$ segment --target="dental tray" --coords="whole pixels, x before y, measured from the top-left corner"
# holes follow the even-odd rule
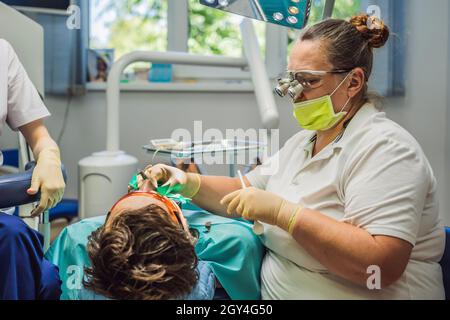
[[[225,152],[228,153],[232,152],[235,153],[240,151],[264,149],[266,145],[257,141],[231,140],[202,141],[184,142],[179,142],[169,139],[163,139],[159,140],[152,140],[150,144],[143,147],[147,152],[155,152],[169,154],[176,158],[190,158],[196,154],[201,154]]]

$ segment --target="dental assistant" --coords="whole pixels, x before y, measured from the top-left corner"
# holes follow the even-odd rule
[[[150,183],[165,182],[172,185],[181,183],[181,193],[203,208],[220,215],[245,218],[262,222],[265,230],[261,238],[267,249],[261,272],[262,298],[267,299],[444,299],[442,272],[439,262],[443,254],[445,242],[444,230],[439,221],[435,178],[429,163],[420,146],[412,136],[375,107],[368,93],[368,85],[373,65],[373,51],[386,43],[389,37],[389,29],[381,20],[361,14],[347,21],[334,19],[325,20],[305,30],[295,45],[289,60],[289,76],[295,85],[300,85],[294,100],[294,116],[304,130],[292,137],[278,153],[246,176],[247,189],[241,189],[239,179],[200,176],[162,165],[157,165],[146,170]]]
[[[21,132],[30,146],[37,161],[32,177],[32,181],[28,193],[32,195],[40,191],[41,195],[40,204],[32,211],[32,216],[38,216],[46,210],[54,207],[61,199],[64,192],[65,184],[61,170],[60,152],[58,146],[50,136],[42,120],[50,115],[13,49],[7,41],[0,39],[0,136],[6,122],[12,130]],[[57,268],[43,259],[42,236],[27,226],[20,218],[3,213],[0,207],[0,300],[23,299],[29,300],[40,299],[58,299],[60,294],[58,273]],[[4,160],[0,152],[0,166]],[[8,195],[0,195],[1,198]]]

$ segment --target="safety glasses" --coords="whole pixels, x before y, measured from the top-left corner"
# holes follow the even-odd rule
[[[309,90],[318,88],[322,86],[324,82],[324,77],[328,74],[342,74],[347,73],[351,71],[351,68],[346,70],[333,70],[329,71],[315,70],[302,70],[292,71],[288,70],[281,75],[278,80],[278,85],[275,90],[280,97],[284,97],[288,94],[295,100],[299,97],[304,90]]]

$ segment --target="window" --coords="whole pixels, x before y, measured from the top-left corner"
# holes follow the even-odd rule
[[[54,94],[60,94],[84,92],[86,80],[86,65],[90,67],[95,64],[86,60],[86,47],[96,50],[113,49],[115,60],[128,53],[137,50],[164,51],[184,51],[196,54],[221,55],[240,58],[243,54],[239,25],[240,17],[201,5],[198,0],[71,0],[81,8],[81,28],[77,30],[68,30],[65,25],[67,18],[40,14],[29,15],[44,27],[45,33],[52,36],[46,38],[46,61],[52,61],[46,65],[53,68],[45,74],[54,76],[46,80],[46,92]],[[354,14],[366,11],[369,5],[380,6],[382,17],[391,28],[392,36],[387,46],[381,50],[377,50],[374,72],[371,80],[372,88],[384,95],[400,95],[404,93],[405,72],[404,67],[406,42],[405,23],[406,0],[335,0],[334,18],[347,18]],[[287,59],[294,42],[298,37],[299,31],[254,21],[255,28],[270,78],[275,79],[286,67]],[[183,80],[187,78],[198,80],[251,80],[248,72],[231,68],[217,68],[181,66],[174,66],[173,71],[173,78]],[[313,0],[309,25],[320,21],[327,0]],[[143,68],[142,77],[148,69],[150,64],[140,63],[138,69]],[[67,43],[63,50],[59,44],[63,42]],[[110,51],[106,51],[106,56],[110,56]]]
[[[189,0],[189,28],[188,51],[192,53],[201,54],[223,55],[234,57],[239,57],[243,55],[242,40],[239,25],[242,18],[236,15],[221,11],[209,8],[203,5],[197,0]],[[261,47],[261,52],[265,54],[265,33],[266,27],[265,23],[258,21],[254,21],[255,30]]]
[[[119,0],[90,0],[90,38],[89,40],[91,49],[106,49],[113,48],[115,51],[115,58],[116,60],[125,54],[136,50],[167,51],[167,1],[163,0],[139,0],[135,1]]]
[[[135,1],[121,0],[90,0],[90,11],[89,21],[90,25],[89,48],[100,53],[93,56],[101,55],[106,50],[111,51],[115,61],[124,55],[137,50],[150,51],[166,51],[168,47],[168,40],[167,11],[168,4],[166,0],[139,0]],[[130,66],[125,70],[126,78],[133,80],[138,79],[146,80],[148,77],[149,63],[139,62]],[[88,61],[88,69],[94,71],[88,73],[89,81],[96,81],[92,78],[98,78],[94,59],[89,54]]]
[[[164,51],[186,51],[194,54],[221,55],[232,57],[241,57],[243,53],[239,24],[241,17],[201,5],[198,0],[90,0],[90,49],[114,48],[116,60],[124,54],[137,50]],[[404,68],[403,64],[404,50],[404,0],[335,0],[333,17],[347,19],[353,15],[366,11],[369,5],[378,5],[382,11],[382,17],[391,27],[394,35],[386,48],[377,51],[374,74],[371,80],[374,89],[384,95],[401,94],[404,89]],[[263,56],[265,55],[270,78],[276,78],[285,67],[287,58],[300,31],[276,27],[262,22],[254,21],[255,28]],[[174,66],[174,78],[214,79],[250,79],[249,73],[239,70],[221,68]],[[321,20],[327,0],[313,0],[309,26]],[[148,70],[148,64],[141,63],[145,65]]]
[[[97,49],[114,48],[116,53],[116,59],[127,53],[137,50],[164,51],[168,49],[167,31],[168,23],[176,24],[176,21],[167,21],[168,0],[137,0],[132,2],[124,0],[92,0],[90,4],[90,49]],[[192,53],[203,54],[222,55],[236,57],[242,56],[242,48],[239,27],[240,17],[217,10],[213,10],[202,5],[196,0],[188,0],[188,14],[188,51]],[[256,22],[257,33],[260,38],[264,39],[265,24]],[[187,31],[180,29],[180,34]]]
[[[241,57],[243,53],[239,24],[241,18],[237,16],[201,5],[198,0],[136,0],[132,1],[120,0],[90,0],[90,49],[98,50],[113,49],[115,61],[127,53],[137,50],[162,51],[170,50],[179,51],[186,51],[194,54],[215,55],[222,55],[232,57]],[[211,73],[211,68],[188,67],[176,66],[174,70],[175,78],[249,78],[248,74],[239,70],[220,68]],[[255,28],[263,56],[265,53],[265,39],[266,25],[262,22],[254,21]],[[138,63],[128,68],[126,72],[139,69],[148,68],[149,63]]]

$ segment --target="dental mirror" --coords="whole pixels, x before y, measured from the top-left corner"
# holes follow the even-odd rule
[[[310,14],[311,6],[311,0],[200,0],[200,3],[206,6],[218,9],[246,17],[297,29],[302,29],[307,23]]]

